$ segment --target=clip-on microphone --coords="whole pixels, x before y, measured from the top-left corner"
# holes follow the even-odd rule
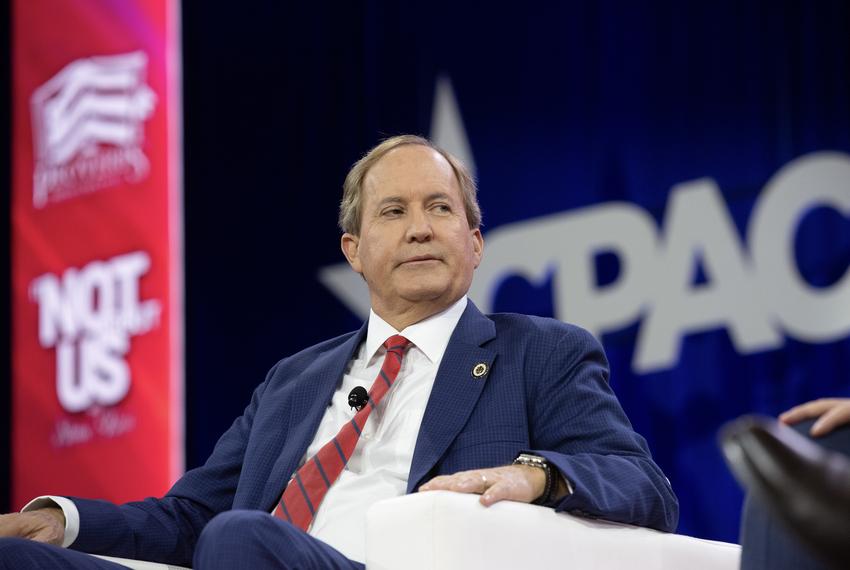
[[[348,402],[352,409],[356,409],[358,412],[363,409],[370,399],[367,391],[363,386],[357,386],[350,391],[348,398]]]

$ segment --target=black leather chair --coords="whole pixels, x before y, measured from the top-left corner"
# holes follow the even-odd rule
[[[850,458],[836,449],[850,454],[850,429],[843,429],[831,436],[813,441],[789,427],[769,418],[746,416],[727,424],[721,431],[720,443],[730,469],[749,494],[745,510],[742,540],[742,568],[812,568],[850,568]],[[767,526],[773,524],[771,518],[778,520],[785,529],[765,530]],[[794,427],[805,434],[811,421]],[[797,553],[797,540],[807,552]],[[782,539],[786,529],[790,537],[788,541]],[[749,531],[753,537],[749,544],[746,536]]]

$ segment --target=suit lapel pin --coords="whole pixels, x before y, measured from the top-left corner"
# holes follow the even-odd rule
[[[484,362],[480,362],[474,366],[471,372],[474,378],[481,378],[487,374],[488,370],[488,365]]]

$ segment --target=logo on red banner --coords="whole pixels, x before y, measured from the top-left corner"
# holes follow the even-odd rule
[[[12,0],[12,200],[13,377],[12,386],[12,502],[17,508],[41,493],[98,497],[119,503],[165,492],[183,470],[182,307],[180,109],[179,4],[168,0],[134,0],[88,3],[77,0]]]
[[[60,72],[34,91],[30,101],[35,149],[35,165],[33,179],[33,205],[38,208],[82,194],[91,192],[124,182],[136,183],[144,179],[150,168],[149,161],[143,152],[144,122],[152,115],[157,96],[146,83],[147,56],[142,50],[126,54],[78,59],[64,67]]]
[[[30,287],[31,298],[38,303],[38,341],[43,348],[56,348],[56,394],[61,407],[69,413],[89,412],[90,421],[78,422],[62,419],[57,423],[52,442],[59,447],[89,441],[95,434],[107,437],[114,437],[131,429],[136,421],[130,416],[105,409],[121,402],[127,396],[131,383],[131,371],[126,361],[131,337],[144,334],[159,326],[162,305],[157,299],[140,300],[139,279],[150,269],[150,258],[146,252],[136,251],[104,260],[93,261],[80,268],[68,268],[59,276],[48,272],[34,279]]]

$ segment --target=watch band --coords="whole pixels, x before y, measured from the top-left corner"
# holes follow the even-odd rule
[[[545,487],[543,493],[531,503],[538,505],[546,505],[551,501],[551,497],[553,490],[553,481],[552,470],[547,460],[543,457],[531,454],[521,453],[513,462],[514,465],[523,465],[543,469],[545,474]]]

